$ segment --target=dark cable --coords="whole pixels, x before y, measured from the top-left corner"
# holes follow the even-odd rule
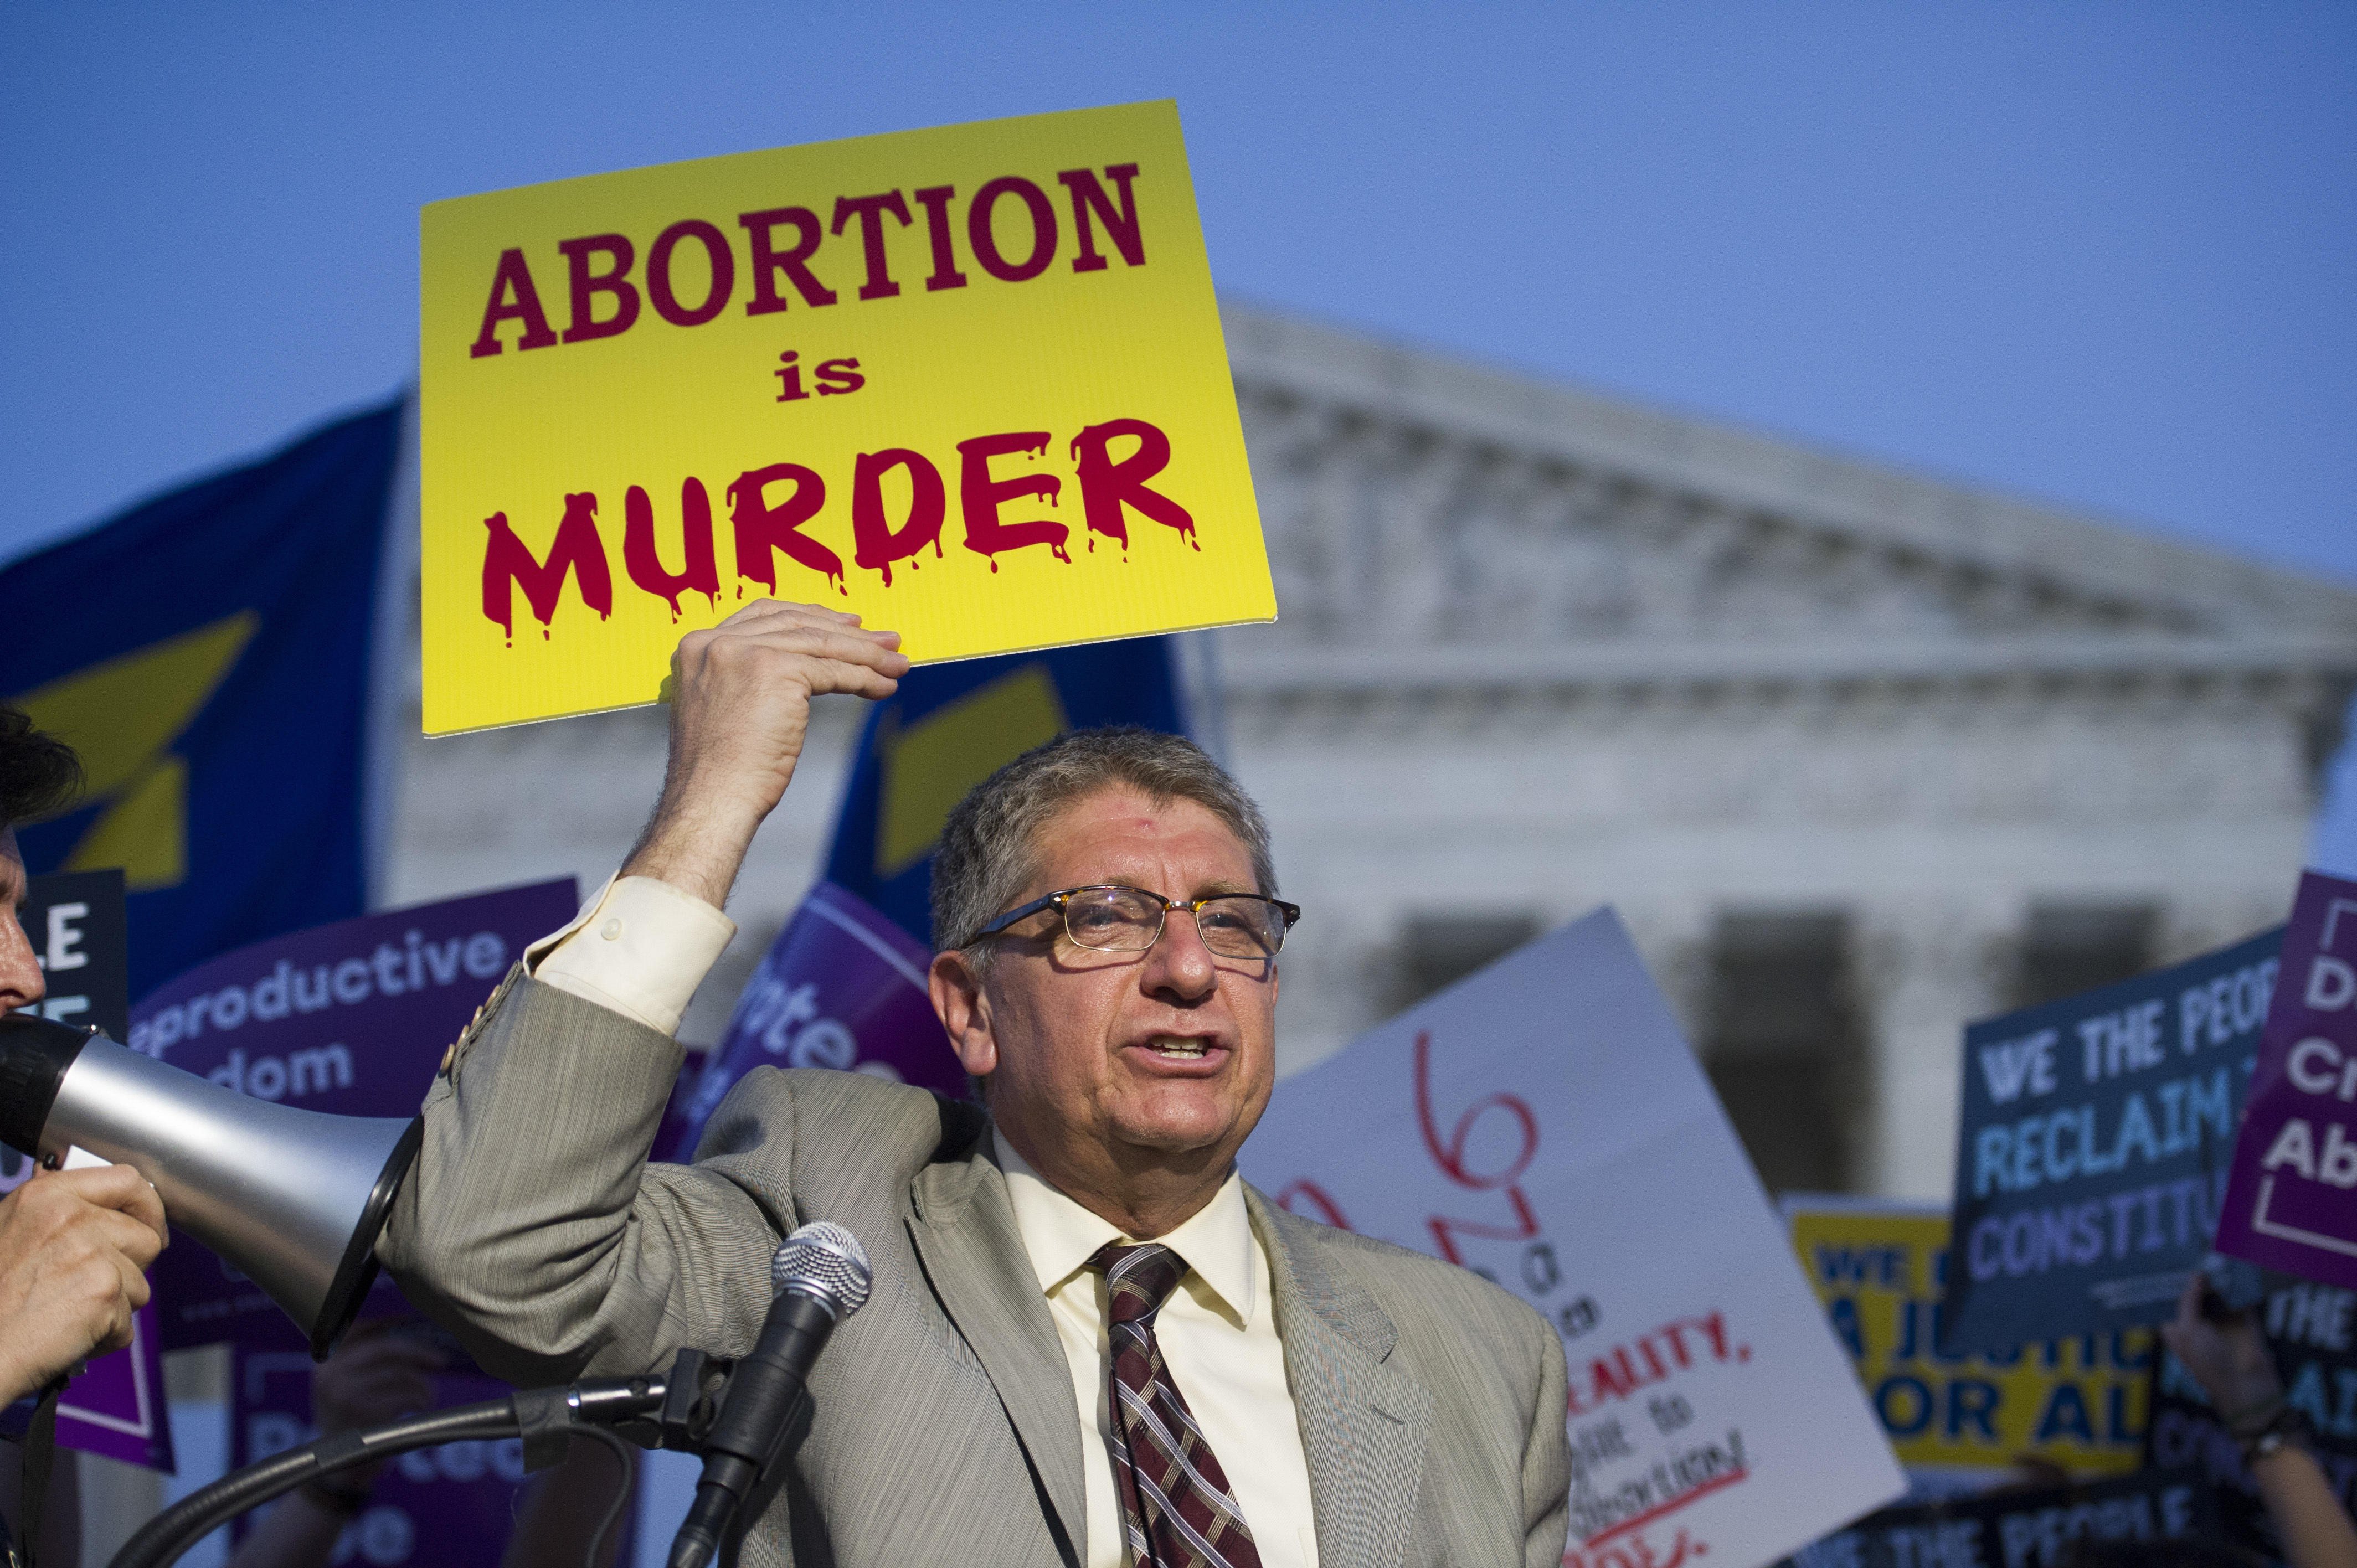
[[[522,1391],[506,1399],[411,1415],[371,1429],[336,1434],[245,1467],[200,1489],[153,1519],[130,1539],[112,1561],[109,1568],[168,1568],[199,1541],[230,1520],[296,1489],[313,1478],[355,1465],[377,1462],[415,1450],[465,1439],[524,1436],[529,1444],[543,1429],[539,1417],[553,1394],[572,1407],[571,1435],[587,1434],[614,1450],[625,1477],[589,1544],[591,1565],[630,1492],[628,1449],[621,1438],[597,1423],[635,1420],[663,1406],[667,1391],[662,1378],[586,1379],[565,1390]]]
[[[621,1483],[598,1526],[589,1540],[584,1561],[584,1568],[597,1568],[599,1552],[608,1534],[622,1512],[630,1494],[631,1484],[630,1445],[617,1434],[602,1427],[584,1425],[575,1428],[575,1437],[590,1437],[607,1445],[613,1453],[620,1470]]]
[[[371,1429],[356,1444],[351,1434],[340,1434],[286,1452],[241,1470],[190,1495],[142,1527],[111,1561],[110,1568],[167,1568],[199,1540],[239,1514],[294,1490],[309,1479],[351,1464],[370,1462],[465,1438],[514,1436],[519,1429],[511,1399],[503,1399],[416,1415]],[[331,1463],[320,1464],[322,1448],[332,1454]]]

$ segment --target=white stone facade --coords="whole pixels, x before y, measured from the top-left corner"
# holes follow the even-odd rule
[[[1867,1191],[1940,1198],[1949,1185],[1960,1026],[2010,1004],[2033,909],[2088,906],[2150,910],[2155,960],[2201,950],[2282,918],[2357,670],[2357,594],[2061,515],[1230,306],[1225,320],[1283,619],[1207,636],[1196,650],[1213,738],[1273,819],[1284,891],[1308,910],[1288,952],[1280,1031],[1287,1070],[1320,1058],[1388,1010],[1411,921],[1458,917],[1561,920],[1613,903],[1700,1039],[1714,1035],[1713,945],[1729,917],[1796,913],[1840,918],[1844,993],[1861,1036],[1843,1129],[1850,1182]],[[661,781],[663,718],[651,710],[425,742],[410,709],[385,897],[396,903],[570,872],[594,885],[629,845]],[[816,874],[859,704],[828,701],[789,802],[759,836],[731,911],[746,929],[682,1031],[691,1041],[716,1035],[738,981]]]

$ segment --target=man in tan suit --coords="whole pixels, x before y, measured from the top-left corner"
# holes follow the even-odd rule
[[[1317,1568],[1557,1563],[1567,1531],[1564,1354],[1549,1325],[1469,1271],[1286,1214],[1240,1180],[1232,1162],[1272,1091],[1278,950],[1297,911],[1275,898],[1265,823],[1233,781],[1188,742],[1129,730],[1069,735],[1008,765],[953,812],[935,857],[933,1004],[984,1103],[960,1103],[854,1073],[757,1070],[716,1112],[692,1166],[644,1163],[681,1057],[671,1032],[734,928],[720,912],[752,834],[791,783],[813,694],[888,695],[906,667],[894,637],[823,608],[763,603],[683,640],[674,666],[671,760],[661,803],[623,871],[568,928],[533,948],[451,1053],[425,1103],[427,1139],[380,1251],[411,1296],[452,1326],[485,1366],[527,1385],[661,1368],[683,1346],[741,1355],[767,1311],[769,1254],[795,1225],[823,1218],[855,1232],[876,1265],[872,1302],[841,1327],[812,1379],[810,1417],[741,1545],[741,1563],[1008,1568]]]

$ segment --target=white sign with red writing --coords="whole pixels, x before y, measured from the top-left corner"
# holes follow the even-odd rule
[[[1607,909],[1555,931],[1362,1036],[1328,1061],[1284,1081],[1241,1158],[1245,1176],[1292,1210],[1471,1267],[1530,1303],[1558,1327],[1566,1351],[1573,1484],[1569,1563],[1578,1568],[1747,1568],[1771,1562],[1900,1494],[1904,1477],[1705,1077],[1618,919]]]

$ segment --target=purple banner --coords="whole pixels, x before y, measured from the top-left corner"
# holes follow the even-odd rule
[[[2357,883],[2310,873],[2303,876],[2282,950],[2282,973],[2263,1034],[2248,1108],[2233,1153],[2216,1245],[2221,1251],[2310,1280],[2357,1287]]]
[[[430,1564],[436,1568],[496,1568],[516,1525],[525,1478],[520,1439],[463,1441],[401,1455],[387,1464],[375,1480],[366,1506],[346,1528],[329,1560],[383,1568]],[[257,1350],[240,1345],[232,1359],[231,1466],[242,1467],[317,1438],[312,1397],[313,1363],[302,1350]],[[471,1369],[434,1375],[434,1408],[442,1409],[506,1397],[511,1387]],[[612,1527],[622,1544],[615,1568],[630,1568],[636,1487],[631,1505]],[[234,1527],[241,1538],[259,1516],[247,1514]]]
[[[236,1091],[306,1110],[355,1117],[406,1117],[415,1113],[442,1057],[526,945],[571,920],[578,906],[575,883],[569,878],[342,921],[276,939],[214,959],[162,987],[133,1010],[128,1046]],[[231,1339],[257,1349],[299,1350],[304,1337],[278,1308],[215,1254],[178,1234],[153,1272],[161,1314],[162,1348],[168,1350]],[[405,1310],[390,1279],[380,1275],[364,1311],[371,1316]]]
[[[740,1077],[760,1066],[855,1069],[964,1099],[970,1087],[930,1002],[925,975],[932,955],[874,907],[833,883],[821,882],[788,922],[742,991],[727,1029],[712,1053],[684,1115],[685,1128],[671,1150],[673,1160],[689,1161],[708,1117]]]

